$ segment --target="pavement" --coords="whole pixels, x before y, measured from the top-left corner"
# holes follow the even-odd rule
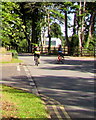
[[[50,114],[50,117],[49,118],[53,120],[73,120],[69,114],[66,110],[64,105],[60,103],[62,103],[65,102],[61,100],[60,102],[57,100],[46,94],[42,94],[42,89],[39,89],[41,88],[37,86],[40,84],[37,83],[39,78],[40,75],[42,74],[44,74],[40,72],[41,66],[43,70],[46,66],[46,65],[45,63],[42,67],[42,62],[40,67],[36,68],[38,66],[32,67],[34,66],[31,60],[31,59],[26,62],[26,58],[25,60],[25,63],[17,64],[7,64],[2,66],[2,79],[3,84],[7,84],[7,85],[15,87],[19,89],[22,89],[26,91],[37,95],[37,96],[41,96],[42,99],[46,105],[47,108]],[[49,63],[47,67],[48,70],[49,67],[48,66],[52,67],[53,61],[52,63],[52,60],[50,64],[50,60],[47,59],[47,63],[48,61]],[[55,68],[50,68],[52,69],[56,69],[60,70],[61,71],[63,66],[61,64],[61,68],[58,69],[59,68],[55,66]],[[79,58],[81,60],[81,61],[85,59],[85,61],[89,61],[89,58]],[[69,61],[74,59],[75,58],[74,57],[67,57]],[[95,73],[90,71],[90,69],[86,71],[90,72],[92,74],[93,74]],[[67,69],[66,66],[64,66],[65,70]],[[36,76],[38,79],[34,79]],[[72,66],[69,68],[73,69]],[[76,57],[75,60],[78,59],[77,60],[79,59],[77,58]],[[43,78],[42,79],[41,77],[42,81],[44,81]],[[50,82],[50,78],[49,76],[49,80]],[[91,59],[93,60],[93,58],[90,58]],[[76,68],[77,66],[75,68],[77,69],[79,68]],[[43,91],[47,92],[44,90],[43,90]],[[60,91],[61,93],[63,92],[61,91]],[[37,77],[36,75],[37,73]],[[43,82],[42,84],[44,84]],[[46,60],[45,61],[46,63]],[[75,61],[76,62],[74,64],[77,62]],[[83,70],[84,72],[84,69]]]

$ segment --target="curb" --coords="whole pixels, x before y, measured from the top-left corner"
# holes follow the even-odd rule
[[[66,111],[63,105],[62,105],[57,101],[51,98],[44,95],[40,94],[42,100],[44,101],[46,105],[52,120],[72,120]]]
[[[47,108],[46,109],[48,110],[49,114],[48,119],[53,120],[72,120],[66,111],[63,105],[62,105],[57,101],[51,98],[39,93],[39,91],[35,82],[31,74],[29,68],[28,70],[27,64],[19,64],[22,65],[26,73],[27,77],[29,81],[30,86],[32,86],[32,93],[36,95],[42,97],[40,98],[44,101],[44,105],[45,104]]]

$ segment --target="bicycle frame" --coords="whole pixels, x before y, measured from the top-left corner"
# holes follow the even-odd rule
[[[58,61],[59,63],[63,63],[64,58],[60,55],[58,55]]]

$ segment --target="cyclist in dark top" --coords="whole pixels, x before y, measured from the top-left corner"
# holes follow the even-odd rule
[[[63,58],[64,60],[64,56],[62,52],[62,48],[61,45],[59,45],[58,50],[58,61],[62,61]]]
[[[59,45],[58,50],[58,55],[62,56],[63,57],[62,49],[61,45]]]

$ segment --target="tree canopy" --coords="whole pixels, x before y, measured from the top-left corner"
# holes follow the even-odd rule
[[[85,48],[94,49],[96,36],[96,2],[2,2],[2,27],[1,31],[2,35],[0,36],[2,40],[2,46],[4,46],[8,48],[9,49],[15,49],[19,52],[32,52],[32,48],[34,45],[32,44],[40,44],[42,41],[41,37],[42,35],[42,31],[44,34],[46,30],[49,38],[49,50],[50,52],[51,42],[51,38],[54,37],[58,38],[63,39],[64,46],[68,46],[69,50],[68,52],[72,54],[74,54],[74,52],[75,48],[82,49],[82,47]],[[70,15],[74,15],[73,24],[72,23]],[[68,31],[70,29],[71,27],[72,33],[70,37]],[[64,27],[62,32],[61,26],[63,25]]]

